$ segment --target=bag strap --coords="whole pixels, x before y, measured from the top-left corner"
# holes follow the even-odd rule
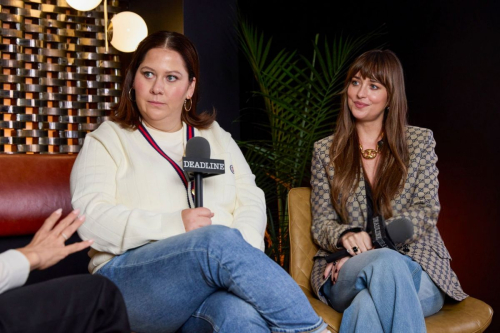
[[[191,195],[194,203],[194,193],[193,195],[194,187],[194,182],[191,182],[191,185],[190,185],[187,177],[182,168],[171,158],[163,151],[150,134],[142,123],[137,126],[139,131],[150,145],[173,167],[183,184],[186,190],[187,196],[187,200],[189,208],[191,208],[191,202],[189,196],[189,187],[191,190]],[[195,136],[194,127],[187,125],[186,138],[186,142],[190,139]]]
[[[372,190],[370,184],[365,174],[365,190],[367,202],[367,226],[366,230],[370,235],[375,248],[389,248],[397,251],[397,248],[390,238],[387,232],[386,225],[385,221],[382,215],[378,214],[374,217],[374,211],[375,203],[373,199]]]

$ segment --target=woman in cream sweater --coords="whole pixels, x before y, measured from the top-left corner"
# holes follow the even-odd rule
[[[196,112],[199,73],[198,56],[193,44],[181,34],[170,32],[158,32],[149,36],[138,46],[126,75],[121,99],[112,120],[104,123],[86,138],[71,175],[72,203],[86,214],[86,223],[78,230],[82,239],[94,239],[89,267],[90,271],[107,277],[117,285],[124,296],[133,330],[139,332],[323,332],[327,326],[314,312],[299,288],[283,270],[262,252],[266,218],[264,193],[255,185],[254,176],[234,140],[214,120],[214,114]],[[192,186],[179,166],[188,140],[194,136],[201,136],[208,140],[212,151],[211,158],[225,160],[226,173],[204,180],[204,207],[194,208]]]

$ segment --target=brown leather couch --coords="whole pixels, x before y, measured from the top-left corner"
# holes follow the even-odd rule
[[[288,199],[290,231],[290,246],[291,250],[290,261],[290,274],[299,285],[308,298],[314,309],[328,324],[331,332],[339,332],[342,315],[316,298],[310,285],[310,275],[313,264],[313,258],[318,249],[317,245],[313,243],[311,235],[311,227],[310,188],[295,188],[290,191]],[[473,297],[469,297],[459,303],[448,300],[438,313],[425,319],[428,332],[432,333],[451,332],[457,333],[474,332],[483,332],[491,323],[493,311],[489,305]]]
[[[45,155],[41,154],[33,155],[22,154],[14,155],[0,154],[0,252],[13,248],[21,247],[28,243],[34,234],[53,211],[59,208],[63,208],[63,216],[69,213],[72,209],[69,182],[70,175],[76,156],[67,154],[53,155]],[[29,283],[71,274],[88,273],[86,268],[88,261],[86,251],[82,251],[65,259],[57,265],[47,270],[30,274]],[[78,235],[74,235],[67,243],[79,241]]]

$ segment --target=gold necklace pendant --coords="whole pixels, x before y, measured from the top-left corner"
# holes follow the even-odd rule
[[[360,144],[360,149],[362,157],[366,159],[373,159],[377,156],[379,151],[378,150],[378,146],[377,149],[369,149],[363,150],[363,148]]]
[[[363,150],[363,148],[361,144],[359,146],[362,157],[366,159],[372,159],[376,158],[379,152],[379,148],[380,148],[382,144],[382,140],[384,136],[384,132],[382,132],[381,135],[381,140],[377,142],[376,149],[369,149]]]

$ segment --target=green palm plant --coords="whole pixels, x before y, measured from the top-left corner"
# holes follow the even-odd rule
[[[289,251],[287,194],[291,188],[300,186],[309,180],[310,175],[308,166],[311,160],[313,143],[332,132],[339,106],[339,94],[342,88],[346,70],[353,57],[357,55],[368,40],[374,37],[377,32],[358,38],[339,38],[329,45],[325,37],[323,48],[318,45],[318,34],[313,44],[313,55],[311,61],[295,51],[289,52],[284,49],[272,56],[272,40],[265,37],[243,19],[239,21],[239,37],[241,49],[251,68],[259,90],[252,93],[263,100],[263,111],[267,117],[259,117],[253,125],[266,129],[267,139],[240,141],[238,143],[244,152],[247,160],[256,176],[257,185],[265,192],[268,206],[268,226],[266,236],[267,254],[282,266],[287,268]]]

